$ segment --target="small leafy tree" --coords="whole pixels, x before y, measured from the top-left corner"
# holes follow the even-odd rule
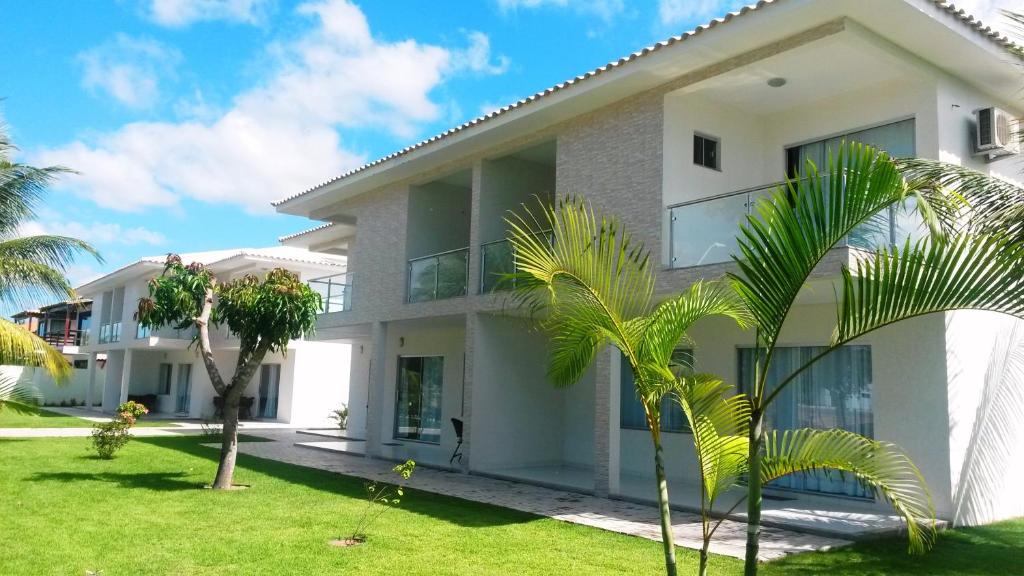
[[[156,329],[167,325],[179,329],[196,328],[194,344],[208,372],[213,388],[223,400],[223,438],[219,465],[213,489],[231,489],[237,451],[238,414],[241,396],[267,353],[286,352],[289,341],[312,333],[322,304],[320,295],[303,283],[295,273],[282,269],[273,269],[262,279],[249,275],[224,283],[218,283],[213,273],[200,263],[183,264],[180,256],[168,254],[163,274],[149,282],[149,296],[139,300],[136,318],[144,326]],[[210,325],[225,325],[239,340],[238,356],[233,375],[226,381],[215,361],[210,335]]]
[[[416,464],[412,459],[395,466],[391,470],[401,478],[395,485],[373,481],[365,484],[366,496],[366,504],[347,543],[353,544],[365,541],[367,529],[374,523],[388,510],[399,505],[404,495],[404,487],[402,483],[410,478],[415,470]]]
[[[129,429],[134,426],[138,418],[148,413],[148,409],[144,405],[131,401],[120,404],[112,421],[99,423],[94,426],[91,434],[93,445],[99,456],[104,459],[112,459],[115,453],[128,443],[132,437]]]

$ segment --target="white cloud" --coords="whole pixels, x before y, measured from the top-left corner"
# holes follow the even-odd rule
[[[713,18],[718,18],[747,4],[752,3],[746,0],[659,0],[659,17],[662,25],[673,25],[683,23],[703,24]]]
[[[253,25],[262,23],[271,5],[271,0],[147,0],[146,15],[157,24],[170,27],[179,27],[186,26],[195,22],[219,20]]]
[[[607,22],[624,11],[626,6],[624,0],[497,0],[498,7],[503,12],[515,11],[521,9],[529,9],[545,7],[568,8],[578,13],[597,16]]]
[[[135,38],[119,33],[113,40],[78,54],[78,60],[83,68],[82,86],[93,92],[102,91],[124,105],[135,108],[146,108],[155,103],[159,95],[160,76],[172,75],[181,58],[180,52],[152,39]]]
[[[167,244],[167,238],[161,233],[142,227],[124,227],[119,224],[98,222],[85,223],[57,219],[53,220],[48,219],[28,222],[21,227],[19,234],[23,236],[47,234],[73,237],[97,246],[108,245],[137,245],[142,244],[156,246]]]
[[[269,211],[269,202],[321,182],[365,161],[364,154],[344,148],[338,129],[381,129],[404,138],[411,137],[422,124],[441,118],[447,107],[432,100],[431,92],[452,75],[467,72],[498,73],[507,67],[507,59],[492,60],[488,37],[479,33],[469,33],[469,47],[458,51],[408,40],[389,42],[374,37],[363,13],[347,0],[328,0],[301,4],[297,12],[317,20],[312,30],[297,39],[273,44],[269,51],[274,58],[265,81],[237,95],[226,110],[212,118],[193,117],[181,122],[137,122],[87,140],[36,152],[33,161],[39,164],[60,164],[76,168],[82,175],[65,179],[64,186],[104,207],[129,211],[177,204],[181,197],[238,204],[253,212]]]

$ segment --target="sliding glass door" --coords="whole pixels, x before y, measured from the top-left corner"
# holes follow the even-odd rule
[[[176,394],[176,412],[186,414],[190,412],[191,386],[191,380],[192,364],[179,364]]]
[[[403,439],[434,443],[440,443],[442,411],[441,407],[444,365],[444,357],[400,357],[398,364],[398,377],[396,395],[396,409],[394,425],[394,438]]]
[[[873,438],[872,376],[871,347],[865,345],[843,346],[817,362],[798,376],[772,403],[765,414],[767,430],[783,430],[806,428],[828,429],[839,428]],[[820,472],[804,475],[793,475],[772,483],[773,486],[801,490],[858,497],[869,497],[870,493],[853,478],[834,472]],[[777,348],[769,368],[767,391],[825,349],[817,346]],[[754,380],[755,349],[742,347],[739,351],[739,380],[744,391],[749,391]]]
[[[258,418],[274,419],[277,417],[280,382],[281,364],[265,364],[261,366],[259,390],[259,401]]]

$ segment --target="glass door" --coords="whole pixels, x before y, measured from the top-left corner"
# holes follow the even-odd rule
[[[191,378],[192,364],[180,364],[178,368],[177,390],[176,399],[176,412],[181,413],[189,413],[190,408],[191,390]]]
[[[398,378],[396,393],[396,415],[394,425],[394,438],[399,439],[414,440],[431,443],[440,443],[442,410],[441,405],[443,384],[444,358],[439,357],[399,357]]]
[[[280,364],[265,364],[261,366],[259,390],[259,403],[258,418],[276,419],[277,417],[279,394],[280,376],[281,368]]]

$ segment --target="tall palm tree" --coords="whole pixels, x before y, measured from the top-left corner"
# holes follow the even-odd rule
[[[695,321],[711,315],[727,316],[745,326],[747,314],[727,285],[695,284],[690,290],[656,305],[652,302],[655,278],[647,253],[642,246],[634,246],[629,236],[614,219],[599,216],[581,199],[559,200],[554,208],[542,205],[535,213],[527,209],[524,214],[509,216],[510,242],[517,259],[518,271],[510,277],[515,280],[513,294],[519,305],[531,310],[551,339],[548,375],[556,387],[568,387],[579,381],[595,358],[610,344],[620,351],[634,374],[636,392],[642,404],[655,453],[655,469],[666,570],[670,576],[677,573],[661,436],[662,399],[674,387],[675,375],[670,367],[673,353]],[[549,229],[550,235],[537,233]]]
[[[62,236],[48,235],[25,236],[21,234],[22,226],[35,218],[35,211],[49,184],[59,175],[70,171],[59,166],[39,168],[15,162],[13,156],[17,149],[11,141],[5,127],[0,124],[0,302],[9,306],[23,306],[42,298],[74,298],[74,290],[65,276],[67,267],[80,255],[87,254],[103,262],[95,249],[81,240]],[[70,374],[70,365],[59,352],[35,335],[7,320],[0,320],[0,364],[8,364],[43,367],[57,382],[64,382]],[[5,392],[0,392],[0,397],[11,398],[16,389],[4,387]]]
[[[841,346],[893,323],[923,315],[960,309],[988,310],[1024,317],[1024,243],[1007,229],[980,233],[958,229],[942,217],[955,211],[937,187],[903,179],[896,163],[886,154],[858,143],[844,144],[830,159],[827,169],[821,173],[810,164],[805,177],[791,181],[757,204],[755,213],[740,227],[738,272],[730,275],[734,286],[754,317],[757,347],[754,382],[749,393],[751,407],[748,440],[749,481],[747,499],[748,533],[745,574],[756,575],[761,513],[761,490],[765,474],[761,467],[766,438],[764,418],[766,409],[801,373]],[[769,389],[769,369],[776,352],[782,328],[812,271],[851,231],[894,205],[905,204],[913,198],[933,233],[919,241],[866,254],[851,270],[844,266],[839,287],[833,338],[823,351]]]

